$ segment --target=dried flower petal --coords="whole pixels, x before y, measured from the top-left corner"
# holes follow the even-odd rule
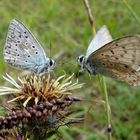
[[[56,79],[51,79],[50,75],[49,74],[47,78],[44,76],[42,77],[34,75],[25,77],[21,79],[18,76],[18,82],[15,81],[10,75],[6,74],[6,76],[3,76],[4,79],[9,82],[16,87],[14,88],[4,87],[0,87],[0,95],[3,95],[10,94],[14,95],[14,98],[8,102],[22,101],[23,102],[23,106],[25,106],[30,102],[34,102],[34,104],[36,104],[40,101],[48,101],[52,99],[58,98],[62,98],[62,97],[72,93],[73,90],[80,88],[84,85],[82,84],[78,84],[78,81],[73,83],[72,80],[73,75],[67,78],[64,77],[66,77],[65,75],[61,76]]]

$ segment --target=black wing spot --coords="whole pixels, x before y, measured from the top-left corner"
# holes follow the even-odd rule
[[[14,50],[17,51],[17,50],[18,49]]]
[[[18,45],[16,44],[15,44],[16,46]]]
[[[113,54],[114,54],[114,51],[112,50],[109,51]]]
[[[135,58],[137,56],[134,54],[132,54],[132,57]]]
[[[12,34],[11,37],[12,38],[16,37]]]
[[[38,54],[38,52],[35,53]]]
[[[114,64],[110,63],[111,66],[114,66],[112,65]]]
[[[32,48],[35,48],[35,46],[32,46]]]
[[[130,71],[133,73],[135,73],[135,70]]]
[[[19,39],[17,42],[18,43],[20,43]]]
[[[128,66],[126,65],[123,67],[128,68]]]
[[[24,35],[25,34],[28,32],[24,31]]]
[[[132,63],[135,63],[135,61],[136,60],[132,59]]]
[[[28,38],[28,36],[25,36],[25,38]]]
[[[27,56],[30,57],[30,55]]]
[[[27,61],[28,60],[24,61],[27,62]]]
[[[17,56],[20,56],[18,53]]]
[[[128,51],[124,50],[124,53],[127,54],[127,52]]]
[[[19,38],[21,38],[21,35],[19,35]]]

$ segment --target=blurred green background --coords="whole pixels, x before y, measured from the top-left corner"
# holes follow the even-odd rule
[[[65,73],[70,74],[78,72],[78,68],[76,64],[76,57],[80,54],[84,54],[89,43],[92,38],[92,34],[86,12],[82,0],[13,0],[1,0],[0,3],[0,69],[0,81],[3,86],[3,81],[2,76],[7,72],[11,74],[19,73],[22,71],[17,71],[13,68],[9,68],[5,63],[3,59],[3,49],[5,42],[8,26],[10,21],[15,18],[23,22],[31,31],[36,37],[42,45],[49,56],[50,56],[49,43],[52,42],[51,55],[55,56],[65,50],[65,55],[60,61],[55,71],[56,75],[59,76]],[[95,77],[90,80],[88,73],[84,73],[83,75],[79,75],[78,79],[82,84],[82,82],[86,83],[84,87],[75,94],[75,96],[79,96],[87,100],[87,101],[74,105],[72,109],[77,109],[79,110],[74,117],[81,115],[85,118],[85,121],[77,125],[70,127],[61,127],[59,130],[60,134],[59,135],[62,140],[107,140],[106,129],[106,115],[105,110],[102,105],[98,104],[94,104],[90,101],[95,99],[104,99],[100,89],[99,83],[97,77]],[[106,78],[107,86],[109,95],[109,99],[111,107],[113,130],[113,140],[140,140],[140,87],[131,87],[125,83],[114,80],[110,78]],[[105,24],[109,29],[114,39],[122,36],[130,34],[140,34],[140,26],[130,11],[123,2],[123,0],[89,0],[94,16],[96,30]],[[137,14],[140,18],[140,0],[126,0],[129,4]],[[53,136],[50,140],[57,139],[57,136]]]

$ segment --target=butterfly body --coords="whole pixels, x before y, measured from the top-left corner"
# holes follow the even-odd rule
[[[87,56],[82,55],[81,56],[80,55],[78,59],[80,60],[78,60],[81,65],[81,71],[87,70],[91,75],[96,75],[96,74],[98,70],[96,68],[95,64],[91,63],[89,63],[87,58],[85,57]],[[80,63],[80,61],[81,61],[81,62]]]
[[[54,66],[50,66],[56,63],[55,62],[54,60],[49,60],[49,64],[48,65],[48,60],[47,60],[43,62],[39,65],[35,65],[35,67],[33,67],[33,71],[38,74],[43,73],[48,73],[52,71],[54,69],[55,65]],[[51,65],[51,63],[52,63],[52,64]]]
[[[140,36],[136,35],[132,35],[123,37],[115,40],[112,40],[112,39],[106,27],[104,25],[97,33],[97,34],[88,47],[86,55],[82,55],[78,57],[78,63],[81,65],[82,69],[86,69],[89,73],[94,75],[98,73],[114,78],[118,80],[124,81],[132,85],[140,85],[140,72],[139,74],[140,66]]]
[[[4,57],[5,61],[13,66],[18,68],[25,69],[33,71],[37,74],[43,73],[45,72],[49,72],[54,69],[55,65],[55,61],[47,57],[43,49],[39,43],[36,39],[31,33],[20,21],[13,19],[10,24],[8,30],[6,42],[4,50]]]

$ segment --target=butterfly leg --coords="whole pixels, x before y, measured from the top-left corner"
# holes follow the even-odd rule
[[[91,71],[87,70],[89,74],[90,80],[94,77],[95,74],[96,76],[96,72],[92,70]]]
[[[96,71],[94,66],[90,64],[87,64],[86,67],[87,70],[90,75],[96,75]]]
[[[81,70],[78,71],[81,72],[81,73],[85,71],[86,68],[83,64],[81,67]]]
[[[93,74],[92,76],[89,72],[89,79],[91,80],[93,76]]]
[[[47,67],[43,64],[41,65],[36,65],[33,70],[35,70],[33,71],[37,74],[41,74],[48,73],[48,65]]]

